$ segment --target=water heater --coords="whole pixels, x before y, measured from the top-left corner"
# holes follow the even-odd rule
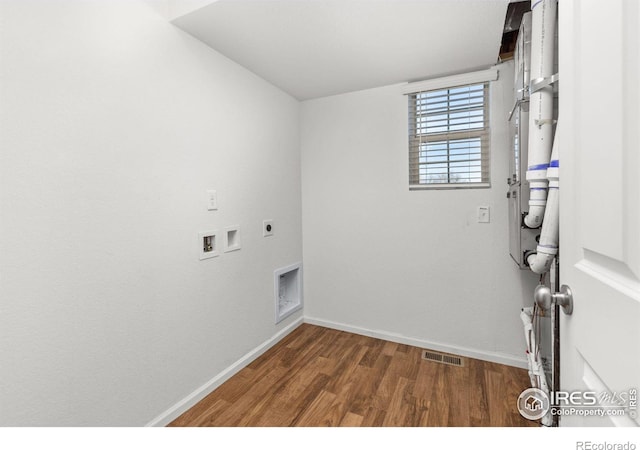
[[[527,269],[527,257],[530,253],[535,251],[541,229],[530,229],[524,225],[523,219],[528,210],[529,194],[529,188],[526,178],[528,151],[529,103],[530,67],[531,59],[531,12],[524,14],[518,36],[514,55],[515,65],[515,78],[514,82],[515,102],[509,118],[509,126],[511,142],[510,175],[507,181],[508,185],[509,235],[509,243],[510,255],[520,268]]]

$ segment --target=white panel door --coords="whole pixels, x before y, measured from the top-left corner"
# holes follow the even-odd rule
[[[562,129],[560,145],[560,238],[561,246],[560,269],[561,281],[573,290],[574,311],[572,316],[561,315],[561,391],[627,392],[633,388],[640,389],[640,138],[640,69],[640,13],[639,2],[634,0],[559,0],[560,86],[559,125]],[[628,413],[619,417],[586,418],[576,415],[561,417],[561,425],[639,425],[637,416]]]

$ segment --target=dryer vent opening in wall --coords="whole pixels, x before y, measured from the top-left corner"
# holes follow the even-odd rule
[[[446,354],[433,351],[429,350],[422,350],[422,359],[434,362],[461,367],[464,367],[464,358],[459,356]]]
[[[278,323],[288,316],[302,308],[302,271],[300,262],[292,265],[279,269],[274,272],[274,288],[276,315],[275,322]]]

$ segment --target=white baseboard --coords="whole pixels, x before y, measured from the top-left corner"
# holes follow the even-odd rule
[[[193,406],[222,384],[276,344],[304,322],[310,324],[408,345],[440,351],[496,363],[522,368],[528,368],[526,359],[503,354],[445,344],[413,338],[398,334],[379,330],[373,330],[345,324],[309,317],[301,317],[252,350],[230,366],[215,376],[206,383],[149,422],[146,426],[151,427],[160,427],[165,426],[174,420]]]
[[[529,367],[526,358],[519,358],[509,355],[498,353],[440,343],[436,342],[413,338],[398,334],[379,330],[373,330],[335,322],[309,317],[304,317],[304,322],[310,324],[352,333],[376,338],[412,346],[435,350],[458,355],[525,369]]]
[[[222,384],[276,344],[304,322],[304,318],[301,317],[252,350],[230,366],[215,376],[206,383],[149,422],[144,426],[151,427],[160,427],[165,426],[174,420],[193,406]]]

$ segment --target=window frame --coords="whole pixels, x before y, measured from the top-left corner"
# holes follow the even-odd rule
[[[490,114],[491,98],[491,82],[498,79],[498,71],[494,68],[467,74],[461,74],[443,78],[407,84],[402,91],[408,98],[408,148],[409,190],[456,189],[468,189],[491,188],[491,118]],[[416,123],[420,114],[417,107],[417,95],[429,92],[449,90],[483,84],[484,99],[483,106],[484,127],[475,129],[454,131],[437,132],[418,134],[419,127]],[[482,182],[475,182],[420,183],[418,172],[421,165],[419,161],[420,155],[419,146],[427,142],[440,141],[449,143],[459,139],[469,139],[480,138],[480,158]],[[447,164],[447,177],[451,176],[451,158],[448,153],[443,164]],[[448,104],[447,109],[442,113],[447,114],[454,112]],[[442,140],[444,136],[447,140]]]

